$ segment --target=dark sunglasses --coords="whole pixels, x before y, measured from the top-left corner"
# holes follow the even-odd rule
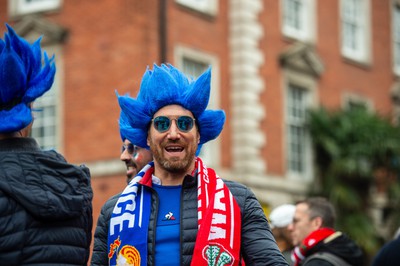
[[[127,144],[123,144],[121,148],[121,153],[123,153],[126,149],[130,155],[135,155],[138,151],[138,147],[135,145],[131,143]]]
[[[153,125],[156,130],[161,133],[166,132],[170,127],[172,122],[170,121],[175,120],[176,124],[179,130],[183,132],[187,132],[191,130],[193,128],[195,119],[191,117],[187,116],[181,116],[177,118],[173,119],[171,119],[165,116],[159,116],[153,119],[152,118]]]

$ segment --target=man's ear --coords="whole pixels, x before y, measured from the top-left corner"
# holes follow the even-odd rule
[[[322,218],[320,217],[315,217],[311,222],[312,226],[317,229],[321,228],[323,224]]]

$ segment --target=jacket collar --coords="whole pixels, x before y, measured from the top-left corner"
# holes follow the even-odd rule
[[[10,138],[6,139],[0,140],[0,151],[3,152],[19,152],[36,151],[40,151],[40,148],[38,144],[35,139],[31,138]]]

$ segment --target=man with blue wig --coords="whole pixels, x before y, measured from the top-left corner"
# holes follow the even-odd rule
[[[221,110],[206,110],[209,101],[211,68],[194,80],[188,79],[183,73],[171,65],[160,65],[154,65],[153,70],[147,69],[142,80],[140,90],[136,98],[125,96],[118,96],[119,105],[127,120],[129,127],[120,122],[120,129],[132,144],[151,149],[154,160],[143,168],[129,184],[122,193],[110,199],[104,206],[96,229],[92,265],[260,265],[287,265],[275,242],[262,209],[253,192],[242,184],[222,179],[197,156],[201,145],[217,137],[223,129],[226,114]]]
[[[87,167],[68,164],[62,155],[54,151],[45,151],[40,149],[35,139],[29,137],[33,121],[31,108],[34,101],[51,88],[56,70],[53,58],[49,59],[45,52],[43,66],[40,38],[32,44],[20,37],[16,33],[10,26],[6,24],[8,32],[4,34],[4,39],[0,39],[0,214],[0,265],[87,265],[90,253],[90,245],[92,237],[92,189],[90,183],[90,175]]]

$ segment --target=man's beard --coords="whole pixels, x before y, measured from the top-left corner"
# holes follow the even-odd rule
[[[164,155],[165,150],[164,149],[165,145],[159,145],[157,146],[150,142],[150,148],[154,156],[154,160],[158,162],[161,167],[170,172],[175,173],[185,173],[189,171],[192,166],[192,163],[195,157],[196,149],[197,147],[191,143],[189,146],[185,147],[186,154],[183,159],[178,158],[174,157],[169,159],[167,159]]]

